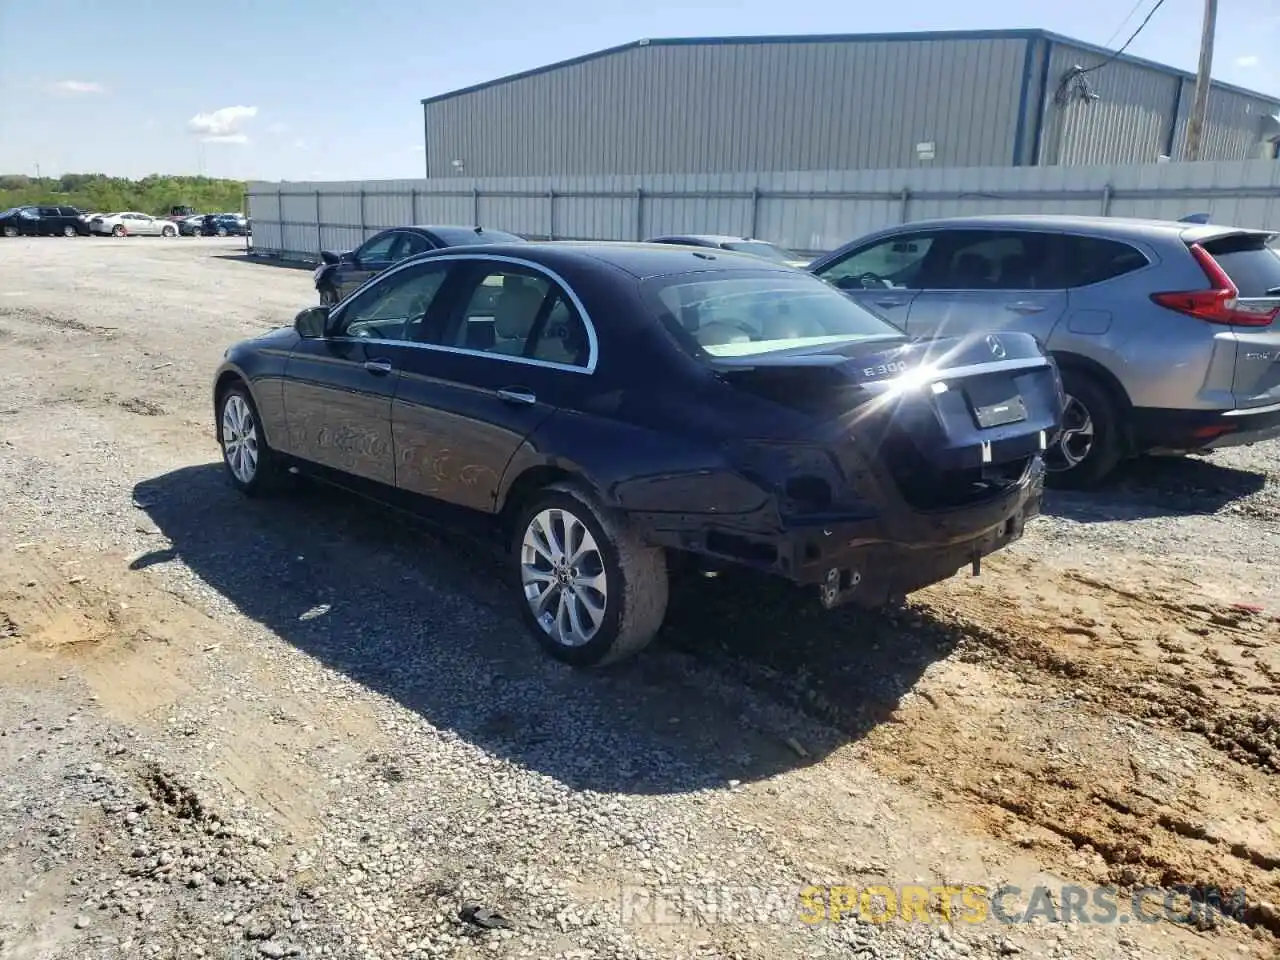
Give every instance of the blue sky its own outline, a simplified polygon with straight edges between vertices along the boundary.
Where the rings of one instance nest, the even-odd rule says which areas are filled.
[[[466,3],[358,0],[0,0],[0,173],[103,172],[131,177],[159,171],[263,179],[368,179],[421,176],[421,98],[620,43],[651,37],[1040,27],[1094,43],[1117,45],[1135,28],[1153,0],[1144,0],[1126,22],[1134,0],[987,0],[983,3],[927,0],[898,4],[858,0],[815,0],[794,6],[774,0],[659,0],[589,4],[567,0],[470,0]],[[1230,0],[1219,6],[1214,78],[1280,95],[1280,6],[1277,0]],[[1128,52],[1191,70],[1196,69],[1202,0],[1167,0]]]

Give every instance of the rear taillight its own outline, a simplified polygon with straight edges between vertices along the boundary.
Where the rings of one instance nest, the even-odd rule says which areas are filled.
[[[1230,325],[1253,326],[1268,326],[1280,313],[1280,307],[1239,301],[1239,290],[1222,268],[1202,246],[1194,243],[1188,248],[1211,284],[1211,288],[1206,290],[1155,293],[1150,296],[1155,303],[1172,310],[1207,322]]]

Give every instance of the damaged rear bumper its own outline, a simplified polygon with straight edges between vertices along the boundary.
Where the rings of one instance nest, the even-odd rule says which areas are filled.
[[[803,586],[817,587],[822,604],[829,608],[849,603],[872,608],[882,606],[892,599],[945,580],[967,565],[977,569],[981,559],[1019,539],[1027,522],[1040,514],[1044,487],[1044,462],[1035,456],[1019,480],[991,500],[936,512],[913,511],[900,504],[881,510],[869,505],[865,514],[789,517],[767,529],[742,518],[684,516],[675,524],[670,516],[649,530],[654,543],[772,572]]]

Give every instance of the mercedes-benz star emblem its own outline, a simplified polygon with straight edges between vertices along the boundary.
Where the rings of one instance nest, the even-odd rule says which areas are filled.
[[[1006,355],[1006,349],[999,339],[994,335],[990,335],[986,337],[986,342],[994,358],[998,360],[1003,359]]]

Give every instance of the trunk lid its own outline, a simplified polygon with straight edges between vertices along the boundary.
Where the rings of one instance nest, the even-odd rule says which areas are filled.
[[[731,385],[784,406],[813,415],[822,426],[815,437],[842,465],[847,478],[876,464],[889,474],[904,499],[919,510],[949,508],[995,496],[1022,477],[1032,458],[1041,453],[1058,428],[1062,409],[1061,385],[1055,366],[1032,336],[1021,332],[929,341],[829,345],[753,356],[713,358],[712,367]]]

